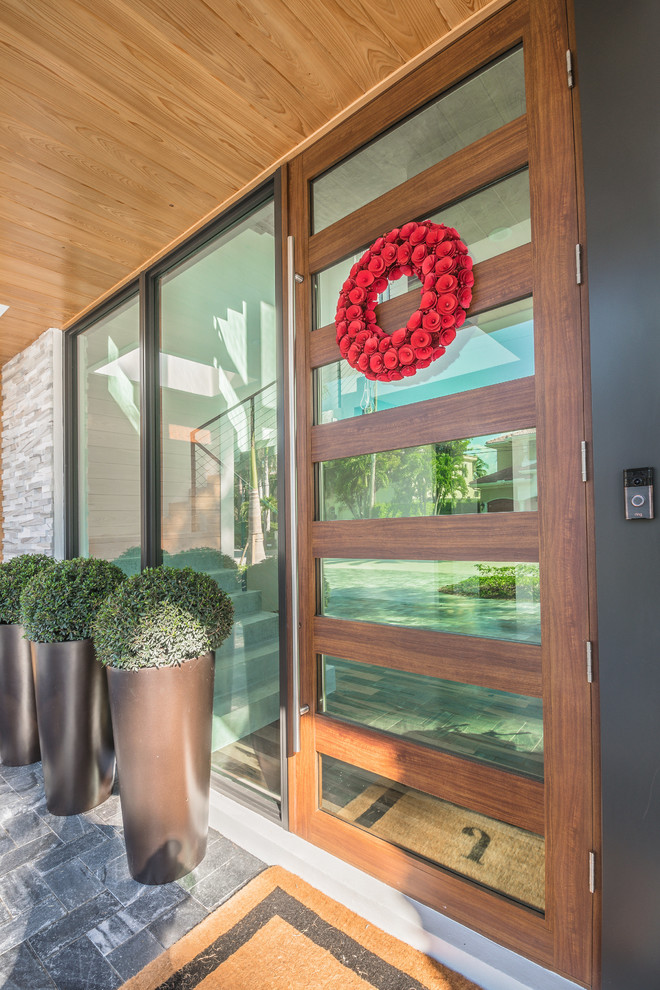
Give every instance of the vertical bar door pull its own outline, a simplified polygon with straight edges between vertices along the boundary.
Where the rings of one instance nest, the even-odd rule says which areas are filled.
[[[300,692],[299,617],[297,514],[297,495],[296,392],[295,359],[296,330],[295,321],[295,284],[302,281],[302,276],[295,274],[295,241],[293,235],[288,235],[287,242],[287,380],[288,389],[287,404],[289,445],[288,452],[288,471],[289,489],[288,522],[291,585],[290,590],[292,631],[291,644],[292,664],[291,668],[292,684],[292,738],[292,752],[295,756],[300,751],[300,723],[301,715]]]

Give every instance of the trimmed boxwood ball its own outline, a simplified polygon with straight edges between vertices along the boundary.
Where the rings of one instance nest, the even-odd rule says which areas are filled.
[[[163,667],[180,665],[185,660],[193,659],[218,648],[231,631],[234,611],[231,599],[208,575],[185,568],[158,567],[145,569],[141,574],[129,578],[114,591],[100,608],[93,627],[96,654],[104,665],[132,670],[148,667]]]
[[[25,586],[31,578],[45,567],[53,565],[53,558],[42,554],[23,554],[0,564],[0,623],[7,624],[20,624],[20,596]]]
[[[75,558],[67,561],[59,561],[39,572],[26,585],[21,596],[21,621],[28,639],[38,643],[52,643],[83,640],[91,637],[92,623],[103,600],[126,578],[121,570],[109,561],[93,558]]]
[[[170,556],[170,560],[173,566],[182,568],[193,563],[199,567],[233,570],[237,570],[237,564],[233,558],[212,547],[200,546],[181,551]]]

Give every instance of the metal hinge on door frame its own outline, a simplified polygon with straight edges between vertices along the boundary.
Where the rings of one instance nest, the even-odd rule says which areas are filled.
[[[579,286],[583,284],[582,263],[582,245],[578,242],[575,247],[576,282]]]
[[[596,854],[593,850],[589,852],[589,892],[594,894],[596,889]]]
[[[572,52],[569,48],[566,52],[566,64],[568,87],[573,89],[574,85],[573,60]]]
[[[587,677],[587,682],[591,684],[593,681],[593,645],[591,641],[586,641],[586,655]]]

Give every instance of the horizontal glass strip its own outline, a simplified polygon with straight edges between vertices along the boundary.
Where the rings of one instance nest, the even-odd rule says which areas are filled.
[[[503,434],[449,441],[441,443],[361,455],[320,462],[318,480],[318,516],[320,520],[410,517],[486,512],[533,511],[537,509],[536,432],[533,428]]]
[[[369,663],[359,663],[332,656],[321,656],[319,712],[351,723],[405,738],[442,751],[538,779],[543,780],[543,713],[540,699],[393,669]],[[387,664],[387,653],[380,658]]]
[[[314,372],[318,397],[316,423],[327,423],[449,395],[457,394],[491,385],[520,379],[534,374],[534,337],[532,299],[526,299],[500,307],[468,319],[444,354],[428,367],[401,381],[389,383],[369,380],[343,360],[318,369]]]
[[[428,217],[423,218],[457,229],[467,246],[475,265],[531,242],[529,172],[525,169],[494,184]],[[316,308],[315,328],[322,327],[334,322],[338,296],[353,264],[359,261],[368,245],[364,246],[352,256],[330,266],[314,276]],[[415,275],[388,282],[388,287],[378,298],[379,303],[422,286]]]
[[[312,183],[313,233],[317,233],[397,186],[525,113],[525,94],[523,52],[520,46],[455,87],[334,167]]]
[[[539,566],[535,563],[410,560],[323,559],[320,563],[321,592],[320,597],[321,614],[335,618],[417,628],[492,639],[540,643]]]
[[[416,855],[543,913],[545,906],[545,841],[541,836],[450,803],[386,778],[324,755],[320,758],[320,808],[336,817]]]

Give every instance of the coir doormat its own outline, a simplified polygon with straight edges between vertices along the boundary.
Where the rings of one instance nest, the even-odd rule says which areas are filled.
[[[298,878],[277,866],[265,871],[122,987],[126,990],[310,990],[478,990],[476,985],[380,930]]]

